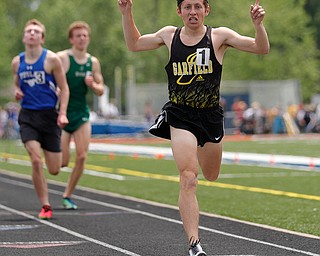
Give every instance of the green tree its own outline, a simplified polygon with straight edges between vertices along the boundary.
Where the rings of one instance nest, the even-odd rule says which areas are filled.
[[[266,17],[264,22],[270,38],[271,50],[270,54],[262,56],[240,52],[232,49],[227,52],[224,61],[223,80],[266,80],[299,79],[302,85],[303,98],[308,101],[311,95],[320,91],[319,83],[320,79],[320,73],[317,71],[319,63],[314,28],[309,26],[311,20],[304,10],[305,0],[290,1],[281,0],[277,1],[263,1],[262,3],[267,12]],[[214,27],[225,26],[233,29],[243,35],[254,36],[254,28],[250,18],[249,12],[250,6],[254,1],[249,0],[245,1],[238,1],[226,0],[223,2],[211,2],[211,11],[209,15],[206,19],[206,24]],[[148,1],[144,7],[140,5],[146,1],[140,1],[136,0],[134,4],[134,17],[141,34],[154,32],[161,27],[167,25],[182,25],[181,19],[176,13],[176,1],[168,0],[163,0],[157,3],[157,8],[154,7],[156,1]],[[152,52],[140,53],[128,53],[131,62],[135,67],[137,71],[137,78],[139,82],[167,81],[163,66],[167,63],[168,55],[167,49],[161,49]]]
[[[0,13],[3,13],[0,17],[1,30],[0,31],[0,43],[1,47],[0,56],[0,78],[1,76],[0,85],[0,106],[6,103],[13,98],[12,81],[11,61],[14,56],[22,49],[22,44],[21,39],[22,31],[20,30],[21,24],[25,23],[25,18],[31,10],[31,1],[27,0],[22,2],[18,0],[4,0],[0,2]]]
[[[10,71],[10,69],[11,57],[9,53],[10,51],[10,41],[7,39],[10,37],[10,33],[9,23],[7,19],[6,19],[4,15],[0,15],[0,23],[2,24],[2,28],[0,31],[0,44],[2,49],[0,52],[0,60],[1,58],[0,65],[0,77],[5,78],[3,77],[7,77],[7,75]],[[0,12],[3,13],[5,12],[5,6],[3,2],[1,2],[0,5]],[[3,79],[1,79],[1,83],[4,83]]]
[[[294,1],[279,0],[277,1],[264,1],[261,3],[266,10],[266,15],[264,23],[268,32],[271,47],[270,54],[262,56],[243,53],[232,49],[227,52],[224,63],[223,80],[270,80],[293,79],[300,79],[302,86],[303,98],[307,101],[313,93],[320,91],[319,83],[320,77],[317,69],[319,64],[318,57],[318,51],[316,47],[313,28],[307,27],[310,21],[309,17],[304,11],[304,1],[300,0]],[[210,16],[214,19],[212,23],[230,27],[243,35],[254,36],[253,26],[250,19],[249,12],[250,0],[246,6],[242,1],[234,1],[226,0],[224,4],[217,4]],[[226,8],[227,5],[233,8]]]
[[[114,74],[115,67],[120,67],[123,71],[123,80],[127,79],[125,70],[128,65],[133,65],[137,72],[137,83],[158,82],[166,82],[166,74],[164,68],[168,61],[168,50],[164,47],[154,51],[134,53],[128,51],[124,41],[121,22],[121,15],[117,6],[117,1],[93,0],[89,1],[81,0],[73,1],[55,0],[2,0],[0,6],[0,11],[5,14],[0,17],[1,24],[5,24],[0,32],[0,42],[2,47],[0,69],[1,78],[0,89],[9,85],[3,81],[12,79],[10,64],[12,57],[24,49],[21,39],[22,30],[26,21],[31,18],[36,18],[45,24],[47,31],[45,47],[57,51],[70,47],[67,36],[67,29],[70,23],[76,20],[83,20],[89,23],[92,28],[91,42],[88,51],[99,58],[106,83],[110,88],[113,96]],[[223,80],[244,80],[259,79],[264,80],[299,79],[302,85],[303,97],[306,101],[315,93],[320,93],[320,72],[318,72],[319,60],[316,35],[319,30],[319,7],[318,0],[293,0],[261,1],[267,12],[264,22],[269,35],[271,46],[271,53],[263,56],[244,53],[231,49],[227,53],[224,60]],[[142,34],[154,32],[166,25],[182,26],[182,22],[176,11],[176,1],[172,0],[134,0],[134,16],[137,26]],[[254,3],[254,0],[239,1],[229,0],[222,1],[210,1],[212,11],[206,19],[206,24],[215,27],[224,26],[229,27],[243,35],[254,36],[254,30],[249,13],[250,4]]]
[[[311,27],[316,29],[317,46],[319,50],[320,48],[320,1],[318,0],[306,0],[304,7],[305,7],[306,12],[310,15],[311,19],[309,25]]]
[[[91,42],[88,49],[89,52],[100,60],[105,83],[113,90],[114,79],[114,70],[117,65],[125,68],[127,61],[127,51],[123,42],[123,37],[121,25],[121,20],[118,14],[116,1],[110,1],[98,0],[88,1],[84,0],[72,1],[56,0],[58,1],[43,0],[40,6],[34,14],[45,23],[48,31],[47,33],[46,46],[54,51],[58,51],[64,49],[69,48],[70,46],[67,34],[67,29],[71,23],[78,20],[82,20],[88,23],[91,28]],[[46,10],[50,9],[50,15],[47,15]]]
[[[272,79],[286,79],[295,78],[301,80],[303,99],[308,102],[314,93],[320,92],[320,74],[318,70],[319,61],[318,56],[319,52],[316,45],[315,29],[307,26],[310,22],[310,17],[304,12],[304,0],[290,1],[286,1],[285,0],[272,2],[268,7],[270,15],[266,22],[267,26],[270,28],[271,54],[266,57],[268,70],[267,78]],[[285,9],[289,10],[284,17],[283,13],[277,10],[285,10]]]

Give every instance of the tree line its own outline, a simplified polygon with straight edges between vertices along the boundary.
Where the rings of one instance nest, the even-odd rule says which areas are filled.
[[[121,15],[117,6],[117,0],[75,0],[71,1],[59,0],[2,0],[0,4],[0,23],[2,27],[0,31],[0,77],[0,105],[13,97],[10,93],[12,85],[11,60],[16,55],[25,49],[21,41],[23,28],[27,20],[37,17],[47,28],[45,47],[57,51],[70,47],[67,36],[67,28],[74,20],[84,20],[91,26],[92,31],[89,52],[99,58],[106,83],[111,88],[111,96],[114,92],[114,69],[119,66],[122,70],[122,81],[126,81],[126,70],[128,65],[134,65],[136,72],[137,83],[160,82],[166,82],[166,75],[164,68],[168,60],[168,52],[165,47],[151,52],[142,52],[136,53],[128,52],[124,41],[121,22]],[[285,0],[269,1],[262,1],[261,2],[267,12],[264,23],[268,31],[271,47],[270,54],[263,56],[248,54],[232,50],[228,51],[224,61],[223,80],[270,80],[297,79],[301,82],[303,98],[307,102],[313,94],[320,93],[319,51],[320,47],[320,0],[301,0],[289,1]],[[134,0],[134,16],[137,26],[142,34],[156,31],[166,25],[182,26],[181,18],[176,14],[176,0]],[[249,12],[250,4],[255,2],[251,0],[235,1],[231,0],[210,0],[211,12],[206,19],[206,24],[215,27],[224,26],[229,27],[243,35],[254,36],[254,29],[250,19]]]

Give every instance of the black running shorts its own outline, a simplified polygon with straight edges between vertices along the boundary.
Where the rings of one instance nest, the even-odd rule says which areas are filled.
[[[149,132],[154,135],[163,138],[167,139],[171,139],[170,130],[170,126],[175,128],[182,129],[186,130],[192,133],[197,139],[199,146],[204,146],[205,142],[219,143],[222,139],[224,135],[224,116],[222,107],[220,106],[209,108],[202,109],[185,106],[178,105],[171,102],[167,102],[164,106],[161,113],[156,119],[154,124],[150,127]]]
[[[52,152],[61,152],[61,129],[58,127],[57,122],[58,113],[55,109],[43,110],[33,110],[21,109],[19,115],[18,122],[20,126],[20,133],[22,142],[25,143],[28,141],[33,140],[38,141],[43,149]]]

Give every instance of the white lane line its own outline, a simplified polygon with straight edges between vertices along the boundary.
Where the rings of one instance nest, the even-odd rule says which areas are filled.
[[[18,230],[32,229],[37,228],[40,226],[38,225],[0,225],[0,231]]]
[[[296,252],[307,255],[314,256],[320,256],[320,254],[316,254],[311,252],[304,251],[293,248],[288,247],[263,241],[249,238],[217,230],[209,228],[203,226],[199,226],[199,229],[213,233],[214,233],[238,239],[256,243],[265,245],[282,249],[287,251]],[[85,201],[89,203],[94,203],[103,206],[119,209],[136,213],[156,219],[178,224],[182,225],[182,221],[180,221],[166,217],[161,216],[138,210],[136,210],[125,207],[114,205],[95,200],[90,199],[79,196],[75,196],[79,200]]]
[[[223,151],[222,158],[222,163],[225,164],[229,163],[243,165],[254,165],[276,167],[282,168],[286,167],[292,169],[302,168],[300,170],[311,171],[320,171],[320,158],[299,156],[285,155],[261,154],[253,153],[233,152],[229,152]],[[172,151],[170,147],[157,147],[145,146],[129,145],[125,145],[102,143],[90,143],[89,148],[91,152],[102,153],[113,153],[123,155],[129,155],[136,154],[137,156],[152,157],[160,157],[164,159],[173,159]],[[70,144],[73,149],[75,147],[74,142]]]
[[[92,238],[71,230],[55,224],[51,222],[39,219],[33,216],[6,206],[0,204],[0,208],[7,211],[17,215],[23,216],[23,217],[34,220],[43,224],[51,227],[63,232],[67,233],[71,235],[82,239],[102,246],[122,253],[126,255],[135,256],[141,256],[139,255],[134,253],[126,250],[106,243]]]
[[[303,172],[278,172],[256,173],[238,173],[236,174],[220,173],[219,178],[220,179],[254,178],[271,177],[281,177],[285,178],[287,177],[318,176],[320,175],[320,172]],[[107,173],[93,170],[85,169],[84,174],[93,176],[106,178],[120,181],[129,180],[146,180],[146,178],[136,177],[130,177],[122,175],[116,174]],[[25,165],[30,166],[30,161],[11,159],[5,160],[9,163],[20,165]],[[66,167],[60,169],[63,172],[68,172],[70,173],[72,168]],[[199,178],[203,178],[203,174],[199,174]],[[268,168],[271,166],[262,166]],[[299,167],[295,168],[299,170]],[[291,169],[293,168],[288,168]]]
[[[111,204],[88,198],[76,195],[73,195],[74,198],[85,202],[107,207],[121,210],[139,214],[152,218],[157,219],[168,222],[182,225],[182,221],[146,212],[139,210],[132,209],[127,207]],[[288,251],[300,253],[305,255],[314,256],[320,256],[320,254],[318,254],[301,250],[272,243],[267,242],[238,235],[233,234],[202,226],[199,226],[199,229],[209,232],[219,234],[225,236],[247,241],[265,245],[281,249]],[[31,188],[33,189],[33,186],[29,184],[21,182],[15,182],[14,180],[10,180],[5,178],[0,178],[1,181],[20,186]],[[33,219],[45,224],[49,224],[56,225],[46,221],[40,220],[32,216],[27,214],[29,216]],[[53,194],[62,195],[62,192],[55,190],[49,189],[49,192]],[[64,231],[68,233],[68,229],[61,227]],[[103,242],[93,239],[98,244]],[[106,244],[108,248],[114,247],[114,246]],[[136,254],[127,254],[130,255],[138,255]],[[16,211],[17,212],[23,214],[22,212]],[[83,235],[79,234],[82,238]],[[0,208],[2,206],[0,203]],[[92,239],[91,237],[87,239]],[[77,234],[79,233],[73,232]],[[90,241],[90,240],[84,239]]]
[[[220,173],[219,175],[219,179],[227,179],[232,178],[230,179],[239,178],[259,178],[266,177],[264,178],[271,177],[286,177],[284,178],[291,177],[301,177],[308,176],[306,177],[315,176],[320,176],[320,173],[318,172],[311,173],[303,172],[269,172],[265,173],[244,173],[228,174]],[[201,177],[201,175],[198,176]]]
[[[126,180],[129,178],[127,177],[122,175],[107,173],[104,172],[91,170],[85,169],[84,172],[86,174],[94,176],[112,179],[121,181]],[[26,166],[31,166],[31,165],[30,161],[23,160],[11,158],[7,158],[5,159],[0,157],[0,161],[5,162],[12,164]],[[70,173],[72,169],[73,168],[65,167],[60,169],[62,170],[60,171]],[[47,167],[45,166],[44,166],[45,168]]]
[[[260,244],[268,245],[269,246],[274,247],[293,252],[296,252],[312,256],[320,256],[320,254],[317,254],[296,249],[263,241],[249,238],[221,231],[214,229],[208,228],[203,226],[199,226],[199,229],[213,233],[235,238]],[[182,221],[177,220],[170,218],[157,215],[146,212],[125,207],[111,204],[79,196],[74,195],[74,198],[90,203],[93,203],[99,205],[118,209],[131,212],[140,214],[148,217],[165,221],[182,225]]]
[[[91,170],[87,169],[84,169],[84,174],[90,175],[93,176],[107,178],[116,180],[123,181],[127,179],[125,176],[116,174],[107,173],[100,171]],[[72,168],[68,167],[64,167],[60,169],[62,170],[61,171],[70,173],[72,172]]]
[[[44,248],[60,246],[68,246],[77,245],[82,243],[86,243],[83,241],[43,241],[41,242],[37,241],[35,242],[0,242],[0,248],[21,248],[25,249]]]
[[[230,221],[258,227],[279,232],[283,233],[290,234],[297,236],[320,240],[320,237],[313,235],[279,228],[263,224],[255,223],[236,219],[211,213],[201,212],[201,214],[206,216],[211,217],[228,220]],[[129,196],[113,193],[81,186],[79,185],[77,189],[95,194],[99,194],[115,198],[119,198],[126,199],[131,201],[144,203],[149,205],[153,205],[159,207],[168,208],[173,209],[178,211],[179,209],[177,206],[169,205],[147,200],[136,198]],[[7,171],[0,169],[0,173],[10,176],[15,177],[19,177],[25,180],[31,180],[29,175],[20,174]],[[48,180],[48,183],[60,186],[65,186],[65,183],[56,181]],[[12,184],[16,184],[19,182],[13,180],[4,178],[0,178],[6,181],[6,183]],[[23,183],[19,185],[33,189],[33,185],[27,184],[28,183]],[[53,194],[62,195],[62,192],[52,191],[48,190]],[[0,211],[0,216],[8,213]],[[76,214],[75,212],[71,214]]]
[[[320,256],[320,254],[318,254],[301,250],[289,247],[276,244],[263,241],[249,238],[241,236],[228,233],[201,226],[198,228],[209,232],[216,233],[222,235],[231,237],[252,242],[269,246],[274,247],[288,251],[300,253],[305,255],[314,256]]]

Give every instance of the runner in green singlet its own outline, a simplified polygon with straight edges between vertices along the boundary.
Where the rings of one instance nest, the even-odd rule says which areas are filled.
[[[67,115],[70,121],[68,125],[63,129],[69,133],[72,133],[78,129],[81,125],[89,120],[90,110],[86,100],[86,95],[88,91],[88,87],[85,82],[85,78],[87,75],[92,73],[92,60],[91,56],[88,56],[87,61],[83,64],[78,64],[75,58],[72,53],[68,53],[70,66],[68,71],[66,74],[67,79],[70,91],[72,91],[70,96],[68,108]]]
[[[71,156],[70,147],[71,137],[75,142],[76,156],[75,163],[63,196],[62,206],[66,209],[77,209],[77,204],[70,198],[78,182],[82,175],[84,168],[91,136],[91,125],[89,121],[89,115],[90,111],[86,100],[86,96],[89,87],[96,95],[101,96],[104,91],[104,82],[102,77],[100,64],[98,59],[87,52],[87,48],[90,42],[90,28],[87,23],[80,21],[76,21],[69,26],[68,34],[72,48],[58,52],[65,70],[70,92],[70,97],[67,112],[69,123],[63,130],[61,139],[62,143],[62,151],[63,155],[62,166],[68,166]]]

